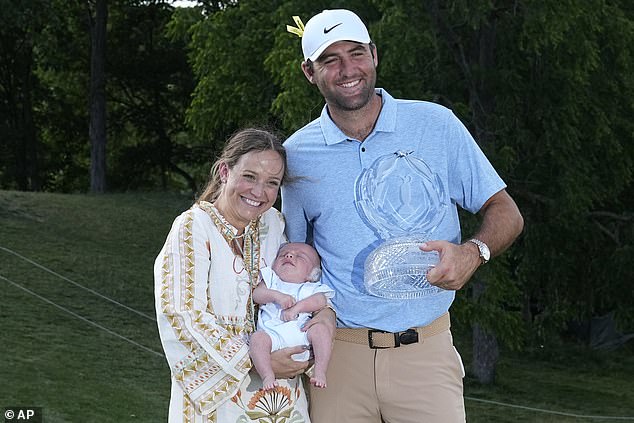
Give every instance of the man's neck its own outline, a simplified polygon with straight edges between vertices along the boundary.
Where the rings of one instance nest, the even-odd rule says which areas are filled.
[[[365,106],[357,110],[344,110],[328,106],[328,111],[331,118],[343,133],[349,137],[363,142],[370,134],[374,128],[382,107],[382,99],[379,94],[375,94]]]

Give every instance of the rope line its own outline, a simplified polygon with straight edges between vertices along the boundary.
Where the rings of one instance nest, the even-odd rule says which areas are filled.
[[[463,397],[468,400],[506,407],[510,408],[514,408],[537,412],[563,416],[579,418],[584,419],[593,419],[616,420],[634,420],[634,417],[608,416],[604,416],[584,415],[562,412],[557,411],[531,407],[512,404],[489,400],[482,399],[466,396]]]
[[[152,321],[156,321],[155,318],[144,313],[119,302],[104,295],[90,288],[84,286],[42,265],[10,249],[0,246],[0,250],[4,251],[17,257],[39,268],[64,280],[78,287],[112,303],[117,305],[130,311],[147,319]]]
[[[110,334],[114,336],[130,343],[148,352],[164,358],[163,354],[149,348],[111,330],[80,315],[40,295],[17,283],[1,275],[0,278],[5,281],[39,299],[73,316]]]

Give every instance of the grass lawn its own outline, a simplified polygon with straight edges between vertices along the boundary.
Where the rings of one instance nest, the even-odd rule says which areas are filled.
[[[42,406],[45,422],[166,422],[170,382],[154,319],[152,266],[174,217],[190,206],[191,198],[174,194],[156,193],[119,194],[96,196],[0,191],[0,331],[0,408],[12,406]],[[582,416],[628,417],[634,422],[634,349],[631,343],[614,352],[591,351],[579,346],[546,345],[538,350],[519,353],[503,352],[498,371],[498,382],[493,386],[480,386],[468,377],[464,380],[468,422],[606,422],[618,419],[588,418]],[[468,367],[470,354],[468,342],[455,333],[456,342]]]

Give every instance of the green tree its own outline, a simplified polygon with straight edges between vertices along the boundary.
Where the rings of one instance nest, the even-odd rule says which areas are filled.
[[[198,82],[194,91],[194,96],[188,114],[188,120],[198,135],[208,138],[216,148],[224,143],[230,133],[242,126],[250,124],[276,126],[273,116],[269,113],[270,105],[278,90],[267,75],[263,66],[264,60],[273,47],[273,36],[271,31],[276,25],[273,12],[278,2],[272,0],[256,1],[245,0],[238,2],[228,2],[219,10],[213,12],[192,27],[191,59],[194,72]]]
[[[41,144],[35,126],[36,117],[34,111],[34,105],[38,84],[35,74],[36,62],[36,44],[40,33],[45,25],[49,10],[47,2],[38,1],[28,2],[0,1],[0,140],[0,184],[22,190],[38,190],[42,187],[39,169]]]
[[[111,10],[111,16],[108,93],[110,112],[109,126],[112,137],[112,151],[109,155],[111,170],[110,180],[119,189],[146,189],[155,187],[165,189],[188,189],[195,193],[208,170],[209,157],[207,148],[187,131],[185,124],[185,113],[194,85],[193,75],[187,62],[186,47],[188,36],[170,28],[174,8],[162,2],[151,3],[139,2]],[[199,19],[197,10],[183,10],[182,20],[192,23]],[[204,167],[202,175],[198,167]]]
[[[200,161],[208,163],[209,157],[196,150],[197,144],[185,127],[184,114],[193,86],[193,79],[185,51],[185,39],[173,37],[167,30],[174,8],[164,1],[109,1],[108,33],[110,40],[104,66],[109,72],[101,74],[102,85],[98,124],[91,124],[89,94],[90,81],[91,23],[94,13],[88,1],[72,1],[52,0],[41,4],[37,2],[9,2],[2,10],[0,17],[6,24],[0,31],[7,31],[0,44],[3,80],[0,91],[3,101],[0,109],[2,141],[0,148],[0,186],[4,188],[35,189],[37,180],[42,189],[56,191],[87,191],[91,185],[91,146],[89,134],[99,132],[102,142],[99,156],[101,189],[105,186],[105,163],[109,169],[109,190],[152,188],[189,189],[194,191],[202,178],[198,169]],[[108,120],[105,115],[105,93],[108,97]],[[104,144],[106,135],[109,139],[107,155]]]

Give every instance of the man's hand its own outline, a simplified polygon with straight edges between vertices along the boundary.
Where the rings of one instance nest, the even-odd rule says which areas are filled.
[[[491,257],[497,256],[510,246],[522,231],[524,224],[523,219],[516,204],[504,189],[491,196],[478,211],[482,218],[480,228],[471,236],[486,243],[490,249]],[[436,267],[430,270],[427,275],[427,279],[431,284],[447,290],[458,290],[462,288],[480,265],[481,261],[478,248],[474,243],[468,241],[459,245],[444,241],[430,241],[421,245],[421,251],[438,251],[440,260]]]
[[[431,284],[447,290],[459,290],[466,284],[481,263],[477,246],[470,242],[459,245],[444,241],[430,241],[421,245],[420,249],[427,252],[436,250],[439,254],[439,263],[427,272],[427,279]]]
[[[305,351],[307,347],[301,346],[295,346],[280,349],[271,353],[271,364],[276,377],[282,379],[292,378],[301,374],[312,364],[311,361],[294,361],[291,356],[295,354],[299,354]]]

